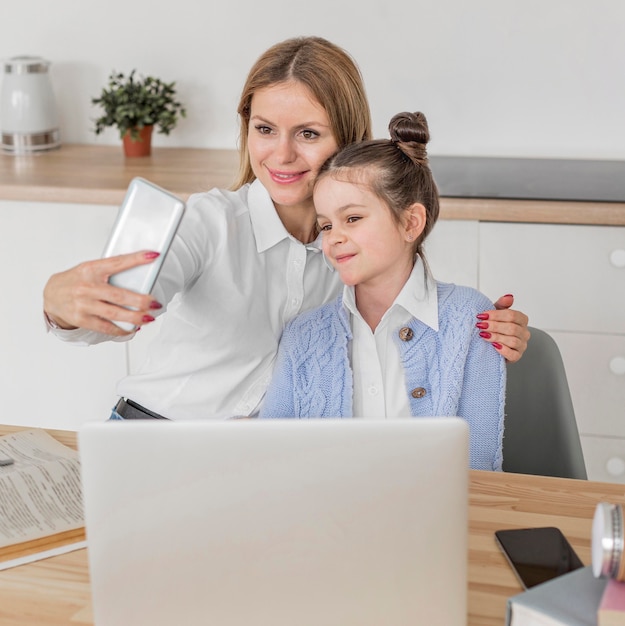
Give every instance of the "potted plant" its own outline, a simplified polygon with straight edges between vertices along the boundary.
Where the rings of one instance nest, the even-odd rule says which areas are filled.
[[[101,106],[103,114],[95,120],[94,133],[100,134],[108,127],[117,127],[124,144],[124,149],[127,156],[146,156],[150,154],[152,130],[156,125],[158,132],[168,135],[178,122],[179,117],[186,117],[186,110],[176,98],[175,82],[166,83],[157,78],[139,76],[134,69],[127,77],[122,73],[112,72],[109,77],[108,84],[97,98],[92,98],[92,104]]]

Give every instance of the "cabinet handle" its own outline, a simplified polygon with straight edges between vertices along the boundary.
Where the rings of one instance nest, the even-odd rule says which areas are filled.
[[[617,356],[610,359],[609,366],[610,370],[613,374],[620,375],[625,375],[625,357],[621,356]]]
[[[613,266],[617,268],[625,268],[625,249],[615,249],[609,254],[610,261]]]
[[[622,458],[618,457],[612,457],[607,460],[606,465],[606,470],[609,475],[614,477],[618,477],[622,476],[625,472],[625,462]]]

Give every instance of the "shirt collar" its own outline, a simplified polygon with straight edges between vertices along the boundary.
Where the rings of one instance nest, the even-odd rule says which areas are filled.
[[[399,306],[406,310],[408,314],[424,323],[435,331],[439,330],[437,284],[430,274],[425,275],[423,261],[418,257],[407,281],[395,300],[390,309]],[[343,303],[352,314],[358,314],[355,301],[355,292],[354,287],[345,285],[343,291]]]
[[[248,192],[248,205],[258,253],[264,252],[285,239],[290,239],[296,242],[301,243],[289,234],[279,217],[269,193],[257,178],[250,185]],[[321,253],[321,234],[316,240],[306,245],[306,249]]]

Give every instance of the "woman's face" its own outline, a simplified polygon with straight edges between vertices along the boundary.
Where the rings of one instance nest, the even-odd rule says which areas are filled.
[[[253,172],[269,192],[279,213],[284,209],[304,208],[309,211],[312,207],[312,189],[317,172],[326,159],[337,151],[338,147],[325,109],[314,99],[309,91],[302,83],[290,81],[259,90],[252,96],[248,136],[248,149]]]

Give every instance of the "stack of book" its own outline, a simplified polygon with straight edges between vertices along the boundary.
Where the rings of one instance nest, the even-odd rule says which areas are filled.
[[[585,567],[560,576],[531,588],[524,592],[510,598],[507,607],[506,626],[625,626],[625,584],[612,579],[595,578],[591,567]]]

